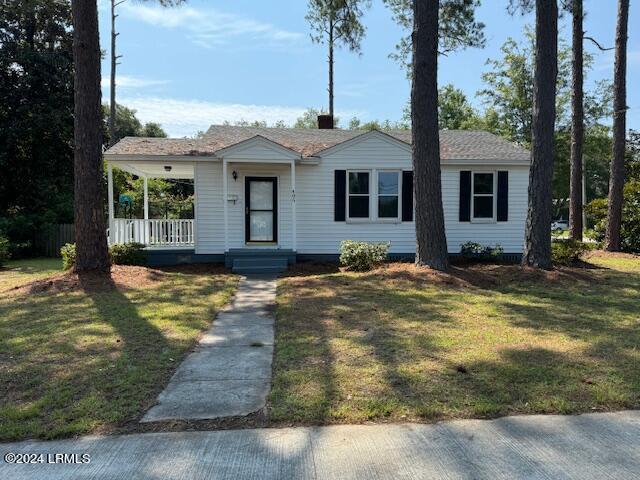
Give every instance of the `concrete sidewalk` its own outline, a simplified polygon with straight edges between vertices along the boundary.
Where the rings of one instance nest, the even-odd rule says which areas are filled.
[[[126,436],[92,437],[64,441],[0,444],[0,453],[62,453],[91,454],[91,463],[70,465],[54,464],[19,465],[0,463],[0,478],[5,479],[227,479],[451,479],[640,479],[640,411],[575,416],[534,416],[508,417],[491,421],[467,420],[428,425],[414,424],[242,430],[203,432],[140,434]]]
[[[231,304],[218,313],[209,332],[203,337],[195,350],[180,365],[165,389],[158,397],[158,404],[150,409],[143,418],[142,422],[173,420],[211,419],[233,416],[244,416],[262,409],[265,405],[270,386],[274,335],[274,323],[273,308],[276,296],[276,281],[274,275],[254,275],[240,280],[238,288]]]

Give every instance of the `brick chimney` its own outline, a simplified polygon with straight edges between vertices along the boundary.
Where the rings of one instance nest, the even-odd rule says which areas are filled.
[[[333,116],[325,114],[321,114],[323,115],[318,115],[317,120],[319,130],[320,129],[333,129],[334,127],[334,121]]]

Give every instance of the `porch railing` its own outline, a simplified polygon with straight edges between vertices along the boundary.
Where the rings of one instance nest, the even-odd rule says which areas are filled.
[[[152,247],[186,247],[195,245],[194,219],[113,219],[113,232],[109,232],[109,238],[111,243],[130,243],[134,242],[143,244]]]

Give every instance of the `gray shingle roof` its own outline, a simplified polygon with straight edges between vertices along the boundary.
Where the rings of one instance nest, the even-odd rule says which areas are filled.
[[[360,130],[345,130],[335,129],[331,130],[307,129],[244,127],[212,125],[201,139],[178,139],[126,137],[109,149],[107,153],[115,155],[166,155],[213,156],[218,151],[259,135],[305,156],[311,156],[321,151],[349,140],[367,132]],[[440,132],[441,158],[451,160],[502,160],[529,161],[529,153],[526,149],[488,132],[478,131],[444,130]],[[411,132],[407,130],[392,130],[385,133],[407,144],[411,144]]]

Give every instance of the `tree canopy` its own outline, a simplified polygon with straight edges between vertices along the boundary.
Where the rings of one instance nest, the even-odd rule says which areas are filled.
[[[37,2],[8,1],[0,3],[0,167],[4,178],[15,181],[0,181],[0,227],[10,238],[14,247],[21,246],[26,250],[34,232],[45,222],[71,222],[73,218],[72,197],[73,159],[73,66],[70,4],[66,0],[41,0]]]
[[[485,24],[475,19],[475,10],[480,4],[480,0],[440,0],[439,23],[439,54],[446,55],[457,50],[469,47],[483,48],[486,42],[484,32]],[[412,42],[410,33],[413,26],[413,0],[384,0],[391,10],[395,21],[407,31],[407,35],[402,38],[396,46],[396,51],[389,56],[409,68],[411,61]]]

